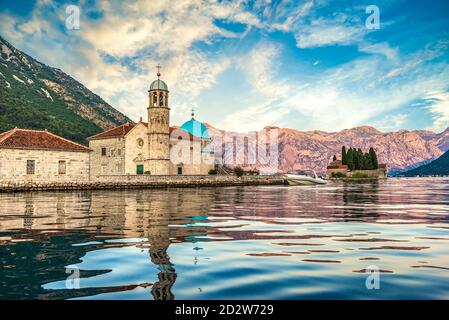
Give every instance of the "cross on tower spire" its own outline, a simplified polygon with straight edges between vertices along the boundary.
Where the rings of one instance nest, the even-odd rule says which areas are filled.
[[[160,75],[160,69],[162,68],[159,63],[156,67],[158,70],[157,75],[159,79],[160,77],[161,73]]]
[[[195,112],[194,108],[191,109],[191,114],[193,120],[195,113],[193,112]]]

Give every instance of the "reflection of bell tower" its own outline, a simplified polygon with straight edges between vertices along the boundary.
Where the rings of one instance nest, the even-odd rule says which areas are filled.
[[[153,241],[153,242],[149,250],[150,257],[152,262],[153,263],[158,266],[159,271],[158,276],[158,281],[153,284],[151,292],[155,300],[174,300],[174,295],[171,290],[177,278],[176,270],[175,270],[173,265],[170,261],[167,251],[169,244],[161,245],[152,245],[157,241]]]
[[[145,171],[149,171],[153,175],[168,175],[169,173],[170,152],[169,147],[169,117],[168,96],[169,94],[168,87],[165,82],[160,79],[160,65],[158,65],[158,74],[157,72],[158,79],[152,82],[150,86],[149,93],[148,122],[148,159],[145,167]]]
[[[150,243],[149,254],[152,263],[156,265],[159,270],[158,276],[158,280],[153,284],[151,292],[154,299],[157,300],[173,300],[175,297],[171,290],[177,278],[176,270],[171,262],[167,251],[171,243],[170,229],[169,227],[170,223],[171,201],[167,198],[168,194],[164,192],[160,193],[153,193],[148,200],[148,210],[150,214],[148,222],[148,234],[147,236]]]

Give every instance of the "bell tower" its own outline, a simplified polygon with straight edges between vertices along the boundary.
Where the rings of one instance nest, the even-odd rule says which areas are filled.
[[[148,122],[148,158],[145,167],[145,171],[150,171],[150,175],[168,175],[170,166],[169,130],[169,115],[168,98],[169,94],[168,87],[165,82],[160,79],[161,74],[160,73],[161,66],[158,64],[157,80],[153,81],[150,86],[149,93]]]

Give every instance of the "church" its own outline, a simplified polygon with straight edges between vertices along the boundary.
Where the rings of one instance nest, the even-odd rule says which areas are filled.
[[[169,89],[166,83],[160,78],[161,74],[158,66],[157,79],[152,82],[149,89],[149,104],[147,109],[148,119],[147,123],[141,120],[137,123],[126,123],[122,125],[87,138],[91,150],[90,159],[90,176],[122,175],[207,175],[211,169],[217,169],[218,163],[214,151],[210,146],[211,142],[207,127],[202,123],[196,120],[192,110],[191,119],[179,127],[170,127]]]

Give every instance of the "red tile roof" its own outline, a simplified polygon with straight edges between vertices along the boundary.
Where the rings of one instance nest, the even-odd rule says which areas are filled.
[[[0,134],[0,148],[14,148],[37,149],[65,150],[70,151],[92,151],[89,148],[69,140],[63,138],[45,130],[32,130],[16,128]]]
[[[87,138],[87,140],[96,140],[112,138],[116,138],[123,137],[134,128],[137,124],[131,123],[126,123],[124,124],[119,126],[103,132],[93,136]],[[178,127],[170,127],[169,133],[172,134],[173,131],[178,129],[183,131],[186,132]],[[195,137],[189,133],[188,134],[191,140]],[[141,122],[146,126],[148,126],[148,122]],[[183,137],[185,136],[183,133]]]
[[[119,126],[87,138],[87,140],[95,140],[100,139],[113,138],[122,137],[126,135],[136,124],[130,123],[126,123],[124,124]]]

